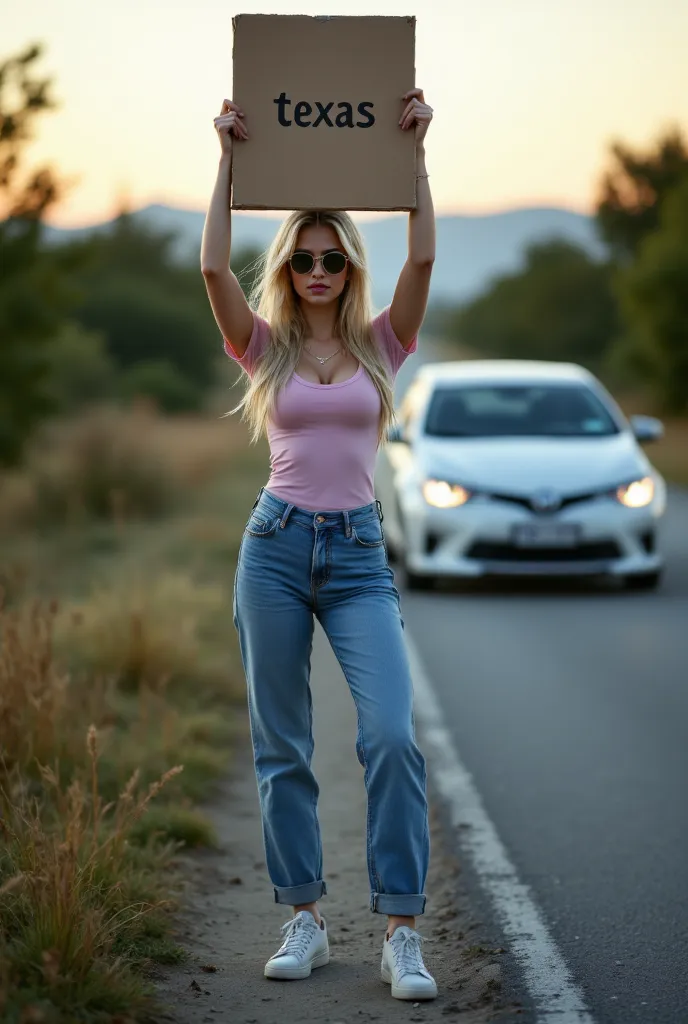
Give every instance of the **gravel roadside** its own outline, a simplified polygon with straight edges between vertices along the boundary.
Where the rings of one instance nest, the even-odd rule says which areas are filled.
[[[425,963],[437,979],[440,995],[433,1003],[415,1003],[393,1000],[378,971],[386,918],[370,913],[364,839],[366,806],[362,772],[355,755],[356,715],[346,682],[318,626],[312,662],[315,746],[314,766],[321,790],[319,807],[329,894],[320,905],[328,925],[332,962],[298,983],[264,979],[263,964],[281,943],[279,928],[290,916],[289,908],[275,905],[265,867],[256,786],[248,743],[236,758],[234,776],[223,787],[221,798],[206,810],[215,822],[221,850],[190,855],[184,867],[188,883],[184,907],[179,917],[178,941],[191,952],[191,960],[181,967],[160,969],[155,976],[159,995],[168,1010],[158,1019],[184,1024],[227,1020],[237,1024],[287,1024],[305,1021],[332,1024],[354,1021],[460,1021],[470,1024],[509,1018],[520,1010],[502,1005],[500,959],[504,951],[492,948],[479,923],[473,919],[461,883],[460,867],[449,851],[436,815],[432,815],[432,852],[426,915],[419,919],[419,931],[430,940],[424,948]]]

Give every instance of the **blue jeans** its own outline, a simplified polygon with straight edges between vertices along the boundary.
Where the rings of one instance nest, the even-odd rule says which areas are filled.
[[[234,615],[247,682],[249,712],[267,863],[277,904],[299,905],[314,902],[326,893],[317,807],[319,788],[310,766],[313,750],[311,690],[309,685],[314,616],[318,618],[346,677],[358,714],[357,756],[363,768],[368,801],[367,856],[373,913],[413,916],[423,914],[429,849],[425,762],[415,742],[412,685],[403,634],[398,594],[388,562],[378,506],[374,503],[352,510],[311,512],[286,503],[263,488],[251,513],[241,543],[234,586]]]

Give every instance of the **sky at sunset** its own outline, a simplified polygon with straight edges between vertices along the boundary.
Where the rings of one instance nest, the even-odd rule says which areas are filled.
[[[663,129],[678,124],[688,136],[688,2],[681,0],[578,0],[576,4],[553,0],[426,0],[417,6],[378,0],[349,0],[340,7],[303,0],[300,5],[274,0],[267,6],[245,2],[236,7],[213,0],[121,0],[111,6],[89,0],[26,0],[3,4],[0,61],[37,40],[46,46],[39,70],[53,78],[61,109],[44,117],[29,156],[30,164],[48,161],[73,185],[51,220],[70,227],[110,218],[123,200],[133,208],[155,201],[197,210],[205,208],[214,178],[219,149],[212,122],[223,97],[231,95],[232,16],[239,13],[416,15],[416,76],[436,114],[425,145],[433,193],[438,212],[486,213],[524,205],[561,205],[584,212],[590,211],[611,142],[618,138],[633,146],[649,146]]]

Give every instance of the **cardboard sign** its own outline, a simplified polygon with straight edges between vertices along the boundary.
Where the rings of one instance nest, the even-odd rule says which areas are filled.
[[[415,86],[415,17],[321,17],[241,14],[234,18],[233,98],[244,112],[249,141],[234,141],[232,209],[284,209],[407,210],[415,208],[415,131],[401,129],[397,123],[406,105],[401,97]]]

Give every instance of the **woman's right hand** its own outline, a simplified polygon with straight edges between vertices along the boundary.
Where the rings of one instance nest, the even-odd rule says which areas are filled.
[[[220,115],[214,118],[214,125],[218,135],[223,154],[232,155],[233,137],[244,140],[248,140],[248,133],[243,119],[245,113],[232,101],[224,98]]]

